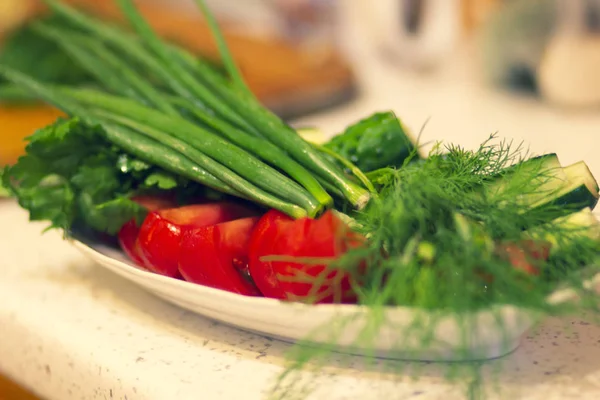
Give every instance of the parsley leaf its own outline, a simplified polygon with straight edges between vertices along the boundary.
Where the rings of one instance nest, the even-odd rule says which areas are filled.
[[[78,118],[60,120],[40,130],[28,138],[27,152],[15,165],[7,167],[2,174],[2,180],[5,187],[19,199],[19,204],[29,211],[31,220],[47,220],[51,222],[50,228],[59,228],[67,231],[74,225],[79,223],[101,232],[115,235],[124,223],[134,218],[139,222],[145,217],[145,209],[130,199],[134,194],[150,189],[160,191],[174,189],[181,183],[170,174],[141,160],[134,158],[108,142],[102,128],[84,125]]]

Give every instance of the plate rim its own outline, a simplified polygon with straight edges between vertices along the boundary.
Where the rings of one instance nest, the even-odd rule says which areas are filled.
[[[99,258],[110,264],[116,263],[129,274],[134,274],[141,278],[150,280],[156,284],[166,284],[183,289],[201,289],[208,295],[214,296],[227,301],[242,302],[263,307],[275,307],[283,305],[294,308],[299,311],[323,312],[327,313],[336,312],[351,315],[368,312],[369,307],[364,305],[350,304],[307,304],[299,302],[288,302],[278,299],[255,296],[247,296],[211,287],[160,275],[143,269],[135,265],[129,260],[123,260],[112,257],[102,252],[99,248],[106,248],[119,253],[127,257],[122,249],[114,248],[101,244],[89,244],[73,238],[66,239],[80,251],[95,258]],[[430,315],[444,316],[455,315],[476,315],[491,312],[495,310],[508,309],[518,310],[522,312],[536,312],[522,307],[509,304],[498,303],[475,311],[462,313],[427,310],[409,306],[386,306],[386,312],[403,313],[413,313],[417,312]],[[546,299],[554,305],[558,305],[573,300],[577,294],[570,287],[553,291]],[[600,284],[600,271],[591,278],[585,281],[585,285],[593,285]]]

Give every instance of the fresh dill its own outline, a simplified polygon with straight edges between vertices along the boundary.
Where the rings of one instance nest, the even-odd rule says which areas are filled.
[[[578,205],[548,204],[532,206],[532,199],[557,179],[557,173],[529,155],[522,145],[499,140],[493,135],[474,151],[457,146],[437,144],[426,159],[407,163],[400,169],[386,169],[387,176],[377,198],[364,210],[352,214],[358,231],[369,237],[368,242],[331,264],[333,268],[348,269],[357,279],[358,302],[365,307],[359,331],[350,347],[368,349],[362,352],[366,363],[382,364],[377,360],[376,341],[393,327],[393,340],[400,357],[427,352],[435,343],[441,324],[448,324],[444,318],[450,316],[455,323],[462,341],[455,350],[463,353],[460,358],[467,360],[483,359],[482,349],[474,346],[472,318],[489,312],[490,322],[498,332],[504,332],[512,322],[513,315],[505,311],[514,306],[537,316],[554,315],[596,304],[592,302],[573,304],[551,303],[548,296],[558,288],[568,286],[582,298],[590,298],[589,291],[582,283],[582,270],[588,276],[600,272],[595,263],[600,253],[600,242],[576,224],[569,225],[558,222],[579,211]],[[282,399],[301,392],[296,373],[308,367],[326,366],[326,358],[336,351],[335,346],[314,346],[308,337],[306,343],[297,344],[290,353],[290,364],[280,378],[276,391]],[[356,319],[340,317],[313,334],[328,336],[328,343],[339,342],[349,324],[357,324]],[[481,373],[479,365],[470,363],[448,366],[448,376],[472,377]],[[525,257],[529,270],[520,267],[507,249],[522,250],[519,244],[537,245]],[[396,325],[390,315],[403,307],[413,311],[412,321]],[[550,253],[543,259],[536,259],[535,253],[545,250]],[[398,364],[385,364],[397,373],[403,367]],[[470,386],[470,393],[479,389]]]

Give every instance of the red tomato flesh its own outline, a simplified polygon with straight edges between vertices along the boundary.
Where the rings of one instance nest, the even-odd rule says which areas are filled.
[[[180,243],[183,233],[191,229],[217,224],[236,219],[255,215],[254,210],[232,203],[208,203],[154,211],[149,213],[141,226],[137,241],[140,249],[140,254],[146,268],[152,271],[165,276],[180,278],[178,266]]]
[[[182,234],[179,264],[179,271],[185,280],[195,283],[248,296],[259,296],[260,293],[252,281],[248,269],[248,248],[252,231],[259,219],[258,217],[250,217],[213,225],[189,230]]]
[[[530,275],[540,275],[540,265],[549,258],[551,247],[551,243],[545,241],[523,240],[516,243],[502,243],[499,247],[499,252],[502,257],[510,261],[513,267],[518,270]]]
[[[280,256],[334,259],[362,242],[357,234],[353,233],[333,212],[328,211],[317,219],[302,218],[295,220],[278,211],[271,210],[261,218],[254,231],[250,242],[249,265],[250,273],[259,290],[267,297],[288,300],[311,300],[317,303],[346,302],[356,299],[351,290],[351,279],[348,273],[328,268],[326,263],[309,263],[298,260],[272,261],[264,260],[264,256]]]
[[[120,246],[130,259],[140,266],[144,266],[144,262],[141,256],[139,247],[137,245],[137,239],[139,231],[139,228],[135,220],[131,220],[122,227],[118,233],[118,239]]]
[[[122,227],[118,234],[118,240],[122,249],[123,249],[130,259],[140,266],[144,266],[144,262],[140,252],[140,249],[137,243],[137,239],[140,229],[135,220],[131,220]],[[162,209],[175,207],[176,203],[172,198],[164,197],[137,196],[132,198],[132,200],[140,204],[149,211],[153,211]]]

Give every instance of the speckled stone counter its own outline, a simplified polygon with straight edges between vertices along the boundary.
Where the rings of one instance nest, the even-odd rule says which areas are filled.
[[[283,355],[288,345],[221,325],[171,306],[90,262],[54,232],[39,236],[43,225],[27,223],[27,216],[11,200],[0,203],[0,320],[0,371],[44,398],[52,400],[89,399],[181,399],[263,399],[283,366]],[[600,399],[600,327],[578,320],[548,320],[538,332],[530,333],[516,352],[503,360],[503,373],[491,381],[501,385],[504,399]],[[415,382],[401,376],[382,375],[361,369],[359,358],[353,359],[350,366],[341,365],[335,357],[328,362],[338,372],[333,376],[320,375],[311,378],[317,387],[311,399],[464,399],[460,386],[447,386],[436,364],[425,365],[423,378]]]
[[[288,345],[224,326],[169,305],[89,261],[54,232],[41,236],[43,224],[27,224],[27,216],[12,201],[0,200],[0,371],[44,398],[52,400],[91,399],[165,400],[228,399],[263,400],[281,370]],[[491,93],[475,83],[473,70],[455,63],[433,76],[414,75],[392,67],[373,63],[374,56],[359,49],[360,37],[347,37],[356,45],[352,53],[363,88],[362,97],[355,103],[326,115],[317,115],[299,122],[305,124],[317,124],[330,133],[338,131],[351,121],[375,110],[392,109],[415,131],[431,116],[422,140],[444,139],[470,147],[475,146],[493,132],[528,143],[535,153],[556,151],[565,165],[585,158],[596,177],[600,177],[600,113],[556,112],[527,98],[510,98],[507,94]],[[581,319],[565,320],[550,319],[536,332],[529,332],[516,352],[502,360],[504,372],[492,379],[502,390],[502,395],[491,398],[541,400],[564,399],[600,399],[600,328]],[[448,385],[437,364],[425,365],[417,382],[403,376],[381,375],[360,366],[360,359],[353,359],[350,366],[342,365],[337,358],[327,362],[337,373],[303,377],[316,386],[311,399],[438,399],[451,400],[464,398],[462,387]],[[498,389],[490,385],[488,390],[493,393]]]

